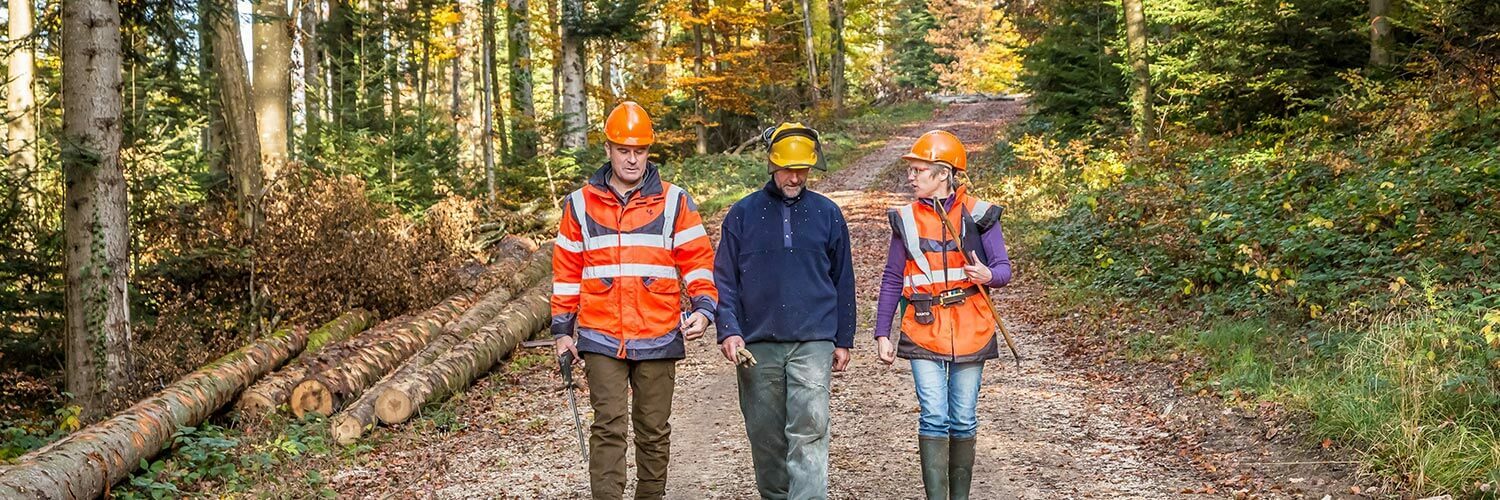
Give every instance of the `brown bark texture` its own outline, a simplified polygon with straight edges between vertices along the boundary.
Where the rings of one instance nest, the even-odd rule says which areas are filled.
[[[251,28],[254,47],[253,97],[259,135],[259,150],[264,168],[263,175],[264,179],[276,179],[287,160],[290,103],[291,97],[291,57],[292,53],[291,20],[289,16],[287,0],[259,0],[254,3],[255,23]]]
[[[308,368],[306,364],[294,361],[292,364],[262,379],[246,390],[235,405],[236,413],[242,418],[264,416],[286,402],[294,385],[308,375]],[[346,339],[363,331],[379,319],[374,313],[363,309],[356,309],[345,314],[309,333],[306,346],[298,357],[298,361],[314,358],[325,345]]]
[[[465,340],[487,323],[493,323],[504,306],[514,295],[547,279],[549,286],[551,246],[547,245],[536,252],[530,258],[520,262],[526,262],[525,268],[502,274],[509,278],[482,300],[458,319],[446,326],[443,334],[433,340],[419,353],[415,355],[374,385],[358,399],[346,406],[345,410],[330,420],[330,432],[338,443],[345,445],[355,442],[371,429],[376,421],[375,408],[378,397],[396,382],[410,379],[421,369],[450,350],[455,345]]]
[[[392,424],[403,422],[410,418],[421,405],[445,397],[470,384],[480,375],[486,372],[528,337],[544,328],[550,320],[549,300],[551,291],[550,279],[523,292],[520,298],[508,305],[484,328],[416,372],[413,377],[395,382],[378,397],[375,406],[375,414],[383,423]]]
[[[34,498],[73,499],[94,498],[103,495],[109,486],[125,477],[142,462],[170,445],[173,434],[183,427],[197,425],[228,402],[241,390],[303,349],[307,339],[307,331],[289,329],[276,332],[229,354],[191,373],[152,396],[100,423],[90,426],[19,458],[15,465],[0,469],[0,498]]]
[[[423,313],[414,321],[385,335],[366,338],[356,337],[358,341],[330,347],[310,365],[311,375],[295,385],[290,396],[290,407],[299,419],[309,412],[331,415],[400,363],[420,350],[441,330],[444,324],[456,317],[473,302],[473,294],[464,293],[450,298]]]
[[[235,3],[224,2],[208,10],[214,39],[212,48],[217,74],[218,91],[225,132],[229,135],[227,143],[229,169],[234,182],[237,207],[247,228],[255,228],[259,223],[259,198],[263,180],[257,124],[252,105],[250,82],[247,77],[247,63],[242,48],[242,40]]]
[[[66,387],[82,410],[81,419],[86,423],[96,421],[109,413],[113,398],[131,379],[130,360],[131,330],[128,295],[129,257],[129,228],[126,186],[120,154],[122,138],[122,53],[118,2],[103,0],[71,0],[62,5],[61,35],[63,132],[60,144],[65,189],[63,219],[64,234]]]

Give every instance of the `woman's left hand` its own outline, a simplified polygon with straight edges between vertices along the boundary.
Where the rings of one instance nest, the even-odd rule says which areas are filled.
[[[982,285],[989,283],[993,277],[993,275],[989,268],[978,258],[977,253],[971,251],[970,254],[972,264],[964,266],[964,270],[968,279],[975,284]]]

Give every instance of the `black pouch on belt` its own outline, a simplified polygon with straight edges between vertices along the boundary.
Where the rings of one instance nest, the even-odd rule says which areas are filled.
[[[926,325],[932,324],[935,320],[933,313],[933,298],[931,294],[917,292],[912,294],[908,301],[914,311],[914,318],[919,324]]]

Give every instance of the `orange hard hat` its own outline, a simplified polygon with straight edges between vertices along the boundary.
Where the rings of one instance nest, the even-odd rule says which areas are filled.
[[[923,134],[913,145],[909,153],[901,157],[904,159],[919,160],[931,162],[939,162],[947,164],[959,171],[965,171],[967,164],[967,153],[965,147],[955,135],[949,132],[941,130],[933,130]]]
[[[646,110],[634,101],[625,101],[616,106],[609,114],[605,122],[604,130],[606,139],[612,143],[629,146],[646,146],[654,143],[654,133],[651,120]]]

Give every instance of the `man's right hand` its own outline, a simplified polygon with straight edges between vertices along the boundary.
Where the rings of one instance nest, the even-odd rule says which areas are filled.
[[[737,351],[746,346],[741,336],[735,335],[726,338],[720,345],[721,352],[727,360],[736,365],[739,363]]]
[[[577,350],[573,337],[569,336],[562,336],[555,339],[555,349],[557,357],[562,357],[564,353],[571,353],[574,359],[573,364],[577,366],[581,366],[583,361]]]

